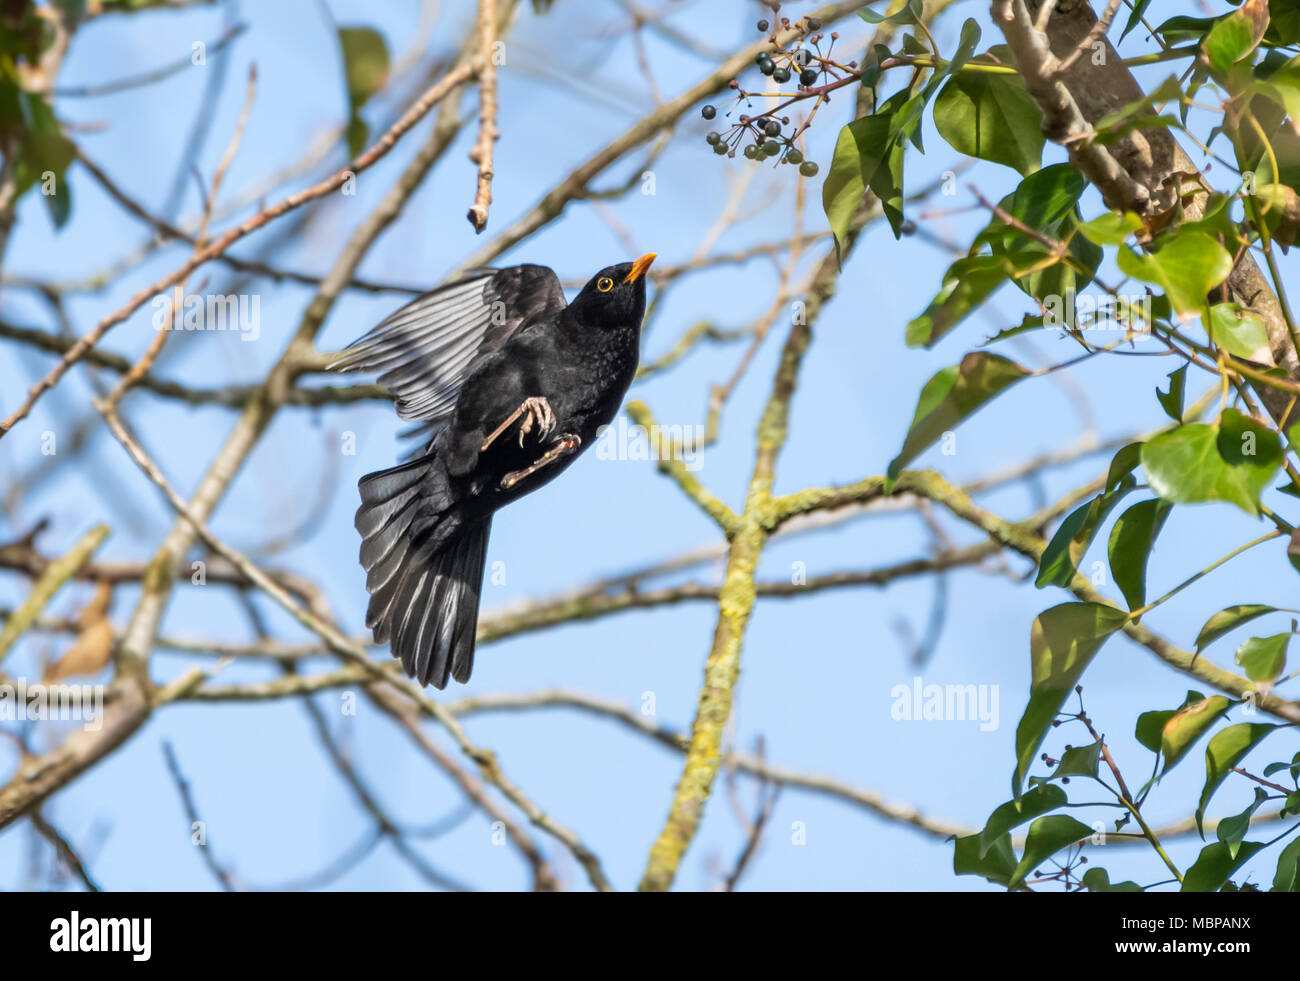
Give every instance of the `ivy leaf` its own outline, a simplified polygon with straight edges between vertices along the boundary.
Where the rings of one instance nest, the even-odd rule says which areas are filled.
[[[1065,603],[1046,610],[1035,619],[1031,629],[1031,658],[1032,672],[1031,695],[1016,731],[1017,766],[1013,779],[1013,793],[1018,797],[1025,777],[1044,736],[1064,701],[1104,641],[1127,621],[1127,614],[1112,606],[1098,603]]]
[[[1102,746],[1102,742],[1099,740],[1086,746],[1067,748],[1052,775],[1051,779],[1075,775],[1093,777],[1097,777]]]
[[[1277,608],[1268,605],[1252,604],[1242,604],[1228,607],[1216,613],[1204,624],[1196,639],[1196,650],[1198,654],[1210,643],[1239,626],[1268,613],[1275,612]]]
[[[1282,674],[1286,664],[1287,648],[1291,633],[1282,633],[1264,638],[1250,638],[1239,646],[1235,655],[1235,660],[1252,682],[1272,684]]]
[[[908,323],[905,340],[908,345],[930,347],[984,302],[987,297],[1012,276],[1015,268],[1006,257],[994,255],[977,255],[957,259],[945,273],[940,291],[930,303],[924,312]]]
[[[1058,851],[1094,833],[1092,828],[1067,815],[1054,815],[1036,819],[1030,826],[1026,839],[1024,853],[1007,884],[1009,889],[1018,887],[1037,865]]]
[[[852,220],[875,173],[888,154],[896,136],[892,112],[879,112],[853,121],[841,129],[828,175],[823,185],[823,206],[838,247],[842,246]]]
[[[1121,591],[1130,610],[1140,609],[1145,603],[1145,588],[1146,570],[1150,552],[1172,506],[1168,502],[1158,499],[1140,502],[1127,509],[1117,520],[1111,531],[1108,548],[1108,558],[1113,580]]]
[[[1231,853],[1227,845],[1222,842],[1215,842],[1202,849],[1195,863],[1186,871],[1181,888],[1181,892],[1212,892],[1220,889],[1234,872],[1265,845],[1258,842],[1240,842],[1235,854]]]
[[[373,28],[363,27],[340,27],[337,32],[343,63],[345,85],[349,103],[349,118],[347,134],[349,152],[354,158],[364,149],[368,135],[368,127],[360,116],[360,111],[372,95],[383,85],[389,70],[389,54],[387,44],[382,34]]]
[[[1153,438],[1143,445],[1141,456],[1150,487],[1161,497],[1175,503],[1192,503],[1219,500],[1235,504],[1252,515],[1257,514],[1260,494],[1281,465],[1282,453],[1277,434],[1233,409],[1226,409],[1217,425],[1187,424]]]
[[[1128,19],[1120,37],[1121,42],[1141,21],[1146,10],[1150,4],[1152,0],[1138,0],[1133,5]]]
[[[1263,0],[1247,0],[1239,9],[1219,20],[1210,31],[1203,42],[1205,56],[1211,70],[1217,75],[1226,75],[1231,67],[1251,53],[1263,38],[1269,22],[1268,10]]]
[[[1011,255],[1018,267],[1032,271],[1015,278],[1016,285],[1028,295],[1041,300],[1071,296],[1088,285],[1102,258],[1102,249],[1083,237],[1071,237],[1077,223],[1077,202],[1088,184],[1070,164],[1056,164],[1042,169],[1024,178],[1014,192],[1003,199],[998,205],[1014,219],[1053,238],[1070,240],[1068,255],[1074,260],[1073,264],[1058,260],[1043,268],[1036,268],[1052,257],[1042,243],[1020,229],[997,218],[976,238],[975,245],[987,243],[995,255]]]
[[[1127,444],[1119,449],[1113,457],[1109,467],[1104,492],[1108,493],[1114,490],[1123,478],[1134,470],[1141,461],[1141,449],[1143,444],[1139,442]]]
[[[1245,834],[1249,830],[1250,820],[1255,812],[1268,797],[1267,793],[1260,787],[1254,787],[1254,801],[1243,812],[1221,820],[1216,829],[1216,838],[1227,846],[1230,858],[1235,858]]]
[[[912,423],[899,454],[891,461],[887,470],[888,481],[891,485],[905,466],[942,435],[1008,386],[1030,374],[1026,369],[1001,356],[985,352],[973,352],[966,355],[959,364],[938,372],[923,387]]]
[[[1135,725],[1135,737],[1139,743],[1154,753],[1160,753],[1163,729],[1166,723],[1179,711],[1187,706],[1204,700],[1205,696],[1197,691],[1189,690],[1179,709],[1151,711],[1140,714]]]
[[[1081,878],[1081,885],[1092,892],[1143,892],[1141,886],[1130,880],[1111,884],[1107,870],[1099,867],[1090,867]]]
[[[1272,888],[1272,892],[1300,892],[1300,838],[1295,838],[1283,849],[1279,857]]]
[[[1063,789],[1055,784],[1042,783],[1028,790],[1019,798],[1004,803],[994,810],[980,834],[980,853],[981,857],[1008,832],[1019,825],[1065,805],[1068,799]]]
[[[1210,291],[1224,281],[1233,267],[1232,257],[1222,245],[1208,234],[1198,230],[1182,230],[1173,234],[1158,252],[1148,255],[1141,255],[1126,247],[1120,247],[1117,258],[1119,267],[1125,274],[1162,286],[1175,312],[1183,315],[1199,313],[1206,304],[1206,298]]]
[[[939,92],[934,104],[934,123],[940,134],[957,152],[1009,166],[1026,175],[1038,169],[1045,140],[1041,128],[1040,112],[1018,76],[977,72],[954,74]]]
[[[1242,309],[1237,303],[1218,303],[1210,308],[1210,335],[1215,344],[1232,355],[1245,359],[1272,365],[1273,359],[1265,326],[1261,318],[1255,314]]]
[[[1108,212],[1088,222],[1080,224],[1077,230],[1087,239],[1097,245],[1119,245],[1125,242],[1128,237],[1143,226],[1141,218],[1132,212]]]
[[[1071,513],[1060,525],[1040,557],[1039,570],[1035,583],[1037,589],[1051,585],[1067,587],[1076,573],[1078,564],[1089,547],[1101,525],[1118,502],[1134,488],[1134,481],[1130,478],[1122,481],[1114,491],[1098,495]]]
[[[986,848],[981,848],[980,835],[976,834],[955,838],[954,871],[956,875],[978,875],[999,885],[1007,885],[1017,866],[1016,856],[1012,847],[1010,833],[1002,835]]]
[[[1231,701],[1223,695],[1213,695],[1201,701],[1188,705],[1177,712],[1164,724],[1161,736],[1161,751],[1164,757],[1164,764],[1161,770],[1161,776],[1167,774],[1185,755],[1192,746],[1230,707]]]
[[[1168,392],[1163,392],[1157,389],[1156,396],[1166,414],[1177,423],[1182,421],[1183,409],[1185,398],[1185,380],[1188,366],[1185,364],[1168,375],[1170,387]]]

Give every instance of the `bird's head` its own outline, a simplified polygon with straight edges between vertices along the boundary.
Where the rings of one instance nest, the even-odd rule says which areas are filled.
[[[630,325],[639,327],[645,312],[645,273],[656,257],[656,253],[649,253],[632,262],[626,262],[604,268],[587,283],[570,306],[582,321],[597,326],[612,327]]]

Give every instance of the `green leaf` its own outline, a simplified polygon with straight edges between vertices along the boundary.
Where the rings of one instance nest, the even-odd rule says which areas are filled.
[[[905,340],[908,345],[930,347],[983,303],[985,299],[1010,278],[1014,271],[1012,263],[1004,256],[978,255],[957,259],[945,273],[941,289],[924,312],[908,323]]]
[[[1183,315],[1200,313],[1205,306],[1209,292],[1225,280],[1233,266],[1232,257],[1220,243],[1204,232],[1197,230],[1182,230],[1173,234],[1158,252],[1148,255],[1141,255],[1126,247],[1120,247],[1117,258],[1120,269],[1126,274],[1162,286],[1175,312]]]
[[[1230,857],[1235,858],[1246,833],[1249,829],[1251,817],[1268,796],[1262,788],[1254,787],[1254,801],[1243,812],[1221,820],[1216,829],[1216,839],[1228,846]]]
[[[829,172],[823,186],[823,206],[836,241],[841,246],[871,180],[889,152],[896,138],[892,112],[879,112],[856,120],[841,128]]]
[[[909,25],[918,23],[922,15],[921,0],[908,0],[907,4],[893,15],[887,16],[875,12],[868,8],[862,8],[857,11],[857,15],[869,24]]]
[[[1252,682],[1270,684],[1279,678],[1285,668],[1290,633],[1282,633],[1268,637],[1248,639],[1239,646],[1235,655],[1235,661],[1244,671]]]
[[[1109,467],[1104,492],[1108,493],[1114,490],[1123,478],[1134,470],[1141,461],[1142,442],[1134,442],[1121,447],[1115,454]]]
[[[1220,19],[1209,32],[1203,43],[1205,56],[1211,70],[1217,75],[1225,75],[1234,64],[1240,61],[1253,51],[1263,36],[1268,24],[1267,12],[1261,3],[1246,4],[1231,14]],[[1250,15],[1250,11],[1257,8],[1263,14],[1262,21]]]
[[[1201,701],[1188,705],[1177,712],[1165,723],[1161,736],[1161,751],[1164,757],[1164,764],[1161,770],[1161,776],[1168,773],[1184,756],[1195,743],[1231,706],[1231,701],[1223,695],[1213,695]]]
[[[1096,777],[1098,773],[1102,742],[1099,740],[1086,746],[1069,748],[1065,751],[1050,779],[1074,775]]]
[[[875,172],[868,183],[870,189],[880,201],[882,210],[894,234],[896,240],[902,237],[904,194],[904,172],[905,142],[899,139],[890,149],[882,165]]]
[[[14,169],[15,195],[20,196],[32,187],[43,183],[49,174],[54,175],[56,196],[66,195],[67,185],[64,175],[76,152],[74,144],[65,136],[62,128],[45,98],[35,93],[20,92],[16,101],[20,118],[16,122],[22,129]],[[70,207],[70,198],[65,197],[60,209]]]
[[[1276,434],[1232,408],[1222,412],[1218,425],[1187,424],[1153,438],[1143,445],[1141,456],[1150,487],[1161,497],[1174,503],[1193,503],[1219,500],[1235,504],[1252,515],[1257,513],[1260,494],[1281,465],[1282,451]]]
[[[1142,888],[1135,882],[1128,880],[1111,884],[1107,870],[1099,867],[1090,867],[1081,878],[1082,886],[1092,892],[1143,892]]]
[[[1013,218],[1025,225],[1055,239],[1070,239],[1068,254],[1073,264],[1052,255],[1042,243],[1016,226],[995,218],[975,240],[975,246],[988,243],[994,255],[1011,255],[1019,269],[1032,270],[1015,277],[1016,285],[1028,295],[1043,301],[1071,297],[1089,284],[1103,256],[1102,249],[1084,238],[1073,235],[1078,216],[1077,202],[1088,184],[1070,164],[1055,164],[1024,177],[1015,192],[1002,199],[999,206]],[[1055,261],[1039,269],[1047,258]]]
[[[1203,701],[1205,697],[1201,692],[1189,690],[1184,700],[1178,709],[1170,710],[1149,711],[1139,715],[1135,729],[1135,737],[1139,743],[1154,753],[1159,753],[1161,749],[1162,735],[1165,724],[1179,711],[1189,705]]]
[[[1026,91],[1018,76],[971,72],[953,75],[939,92],[934,104],[934,123],[940,134],[957,152],[1010,166],[1025,175],[1039,169],[1044,140],[1038,107]]]
[[[1002,834],[989,848],[981,849],[980,835],[973,834],[955,839],[954,870],[955,875],[978,875],[999,885],[1007,885],[1016,867],[1016,858],[1009,834]]]
[[[1067,796],[1062,788],[1053,784],[1043,783],[1028,790],[1019,798],[1004,803],[994,810],[980,834],[980,857],[1009,831],[1025,822],[1063,806],[1067,803]]]
[[[1300,837],[1296,837],[1284,848],[1279,856],[1272,888],[1272,892],[1300,892]]]
[[[1020,885],[1036,866],[1060,850],[1095,833],[1092,828],[1067,815],[1052,815],[1036,819],[1030,826],[1026,839],[1024,852],[1007,885],[1010,890]]]
[[[1213,892],[1221,888],[1232,874],[1252,856],[1265,846],[1258,842],[1241,842],[1234,856],[1224,842],[1215,842],[1202,849],[1195,863],[1185,872],[1181,892]]]
[[[351,110],[359,110],[384,83],[389,69],[389,52],[383,35],[375,29],[366,27],[340,27],[338,31],[338,38],[342,54],[346,87]]]
[[[1104,641],[1127,621],[1127,614],[1107,604],[1091,603],[1065,603],[1046,610],[1035,619],[1031,629],[1031,654],[1032,678],[1030,698],[1017,728],[1016,736],[1017,766],[1013,779],[1013,793],[1019,797],[1024,779],[1046,732],[1066,698]]]
[[[1118,245],[1124,242],[1143,225],[1141,218],[1132,212],[1108,212],[1091,221],[1078,225],[1078,231],[1087,239],[1097,245]]]
[[[1137,26],[1141,23],[1144,13],[1153,0],[1138,0],[1132,6],[1131,12],[1120,37],[1121,41]]]
[[[383,35],[369,27],[340,27],[337,32],[343,63],[345,85],[348,97],[349,109],[346,138],[350,155],[357,156],[365,148],[369,130],[359,112],[373,94],[383,85],[389,71],[389,52]]]
[[[1206,621],[1196,639],[1196,650],[1198,654],[1210,643],[1239,626],[1277,609],[1273,606],[1256,604],[1242,604],[1228,607],[1218,612]]]
[[[1177,423],[1182,421],[1183,409],[1185,398],[1185,380],[1188,365],[1184,364],[1169,374],[1170,387],[1168,392],[1163,392],[1157,388],[1156,395],[1158,400],[1166,414]]]
[[[1210,335],[1215,344],[1232,355],[1249,360],[1271,364],[1272,356],[1265,325],[1259,316],[1243,309],[1236,303],[1227,302],[1216,304],[1210,308]]]
[[[1108,556],[1112,577],[1124,596],[1130,610],[1137,610],[1145,604],[1145,590],[1146,570],[1150,552],[1171,508],[1168,502],[1158,499],[1139,502],[1127,509],[1117,520],[1111,531],[1108,548]]]
[[[1134,487],[1134,482],[1130,479],[1122,481],[1114,491],[1098,495],[1071,513],[1060,525],[1040,557],[1039,570],[1035,583],[1037,589],[1051,585],[1068,587],[1077,571],[1078,564],[1087,550],[1104,520],[1117,503]]]
[[[1159,34],[1168,44],[1175,45],[1190,41],[1200,42],[1204,36],[1214,25],[1217,19],[1212,17],[1198,18],[1182,15],[1170,18],[1155,28],[1155,33]]]
[[[967,353],[959,365],[939,371],[923,388],[912,423],[899,454],[890,462],[887,472],[888,481],[893,481],[907,464],[946,432],[1007,387],[1030,373],[1007,358],[986,352]]]

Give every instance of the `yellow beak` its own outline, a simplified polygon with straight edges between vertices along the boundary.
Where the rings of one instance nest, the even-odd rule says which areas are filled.
[[[625,280],[628,283],[634,282],[642,276],[654,261],[656,257],[656,253],[648,253],[635,260],[632,267]]]

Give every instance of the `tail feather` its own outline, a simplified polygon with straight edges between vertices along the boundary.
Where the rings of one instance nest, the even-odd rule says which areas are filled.
[[[371,598],[366,621],[378,643],[390,643],[392,654],[400,659],[407,673],[422,683],[444,688],[450,677],[464,684],[472,670],[479,598],[491,518],[465,523],[456,511],[431,454],[397,467],[368,475],[360,483],[362,502],[355,523],[363,537],[361,557]]]

